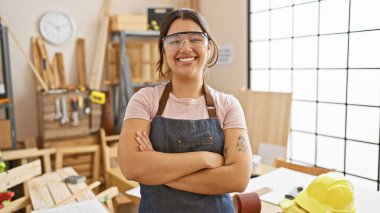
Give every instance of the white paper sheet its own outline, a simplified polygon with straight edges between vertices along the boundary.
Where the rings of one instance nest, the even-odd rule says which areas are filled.
[[[272,191],[260,196],[260,199],[277,205],[281,201],[285,198],[285,194],[289,193],[293,188],[301,186],[305,188],[308,186],[315,177],[315,176],[310,175],[283,168],[280,168],[273,171],[255,178],[251,179],[245,191],[243,192],[251,192],[259,189],[265,187],[272,189]]]
[[[139,185],[138,187],[136,187],[127,191],[126,190],[126,194],[136,197],[141,198],[140,189]]]
[[[83,201],[76,203],[70,204],[59,207],[43,210],[36,211],[32,211],[32,213],[84,213],[82,212],[91,213],[108,213],[108,212],[102,205],[98,200],[94,199],[92,200]]]

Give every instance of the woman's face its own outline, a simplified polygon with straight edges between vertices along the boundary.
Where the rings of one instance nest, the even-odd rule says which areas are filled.
[[[169,67],[172,72],[172,78],[202,78],[204,68],[207,62],[208,52],[208,40],[204,33],[202,35],[202,30],[199,25],[191,20],[187,19],[176,19],[171,25],[168,31],[167,36],[164,40],[164,57]],[[187,33],[189,32],[197,32],[195,33]],[[182,34],[181,32],[188,32]]]

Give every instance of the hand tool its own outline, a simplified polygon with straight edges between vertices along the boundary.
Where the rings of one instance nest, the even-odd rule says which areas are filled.
[[[67,109],[66,98],[67,97],[63,96],[61,97],[62,111],[63,114],[60,122],[61,126],[62,126],[66,125],[69,121],[69,118],[67,114]]]
[[[92,91],[91,94],[91,102],[98,104],[104,104],[106,101],[106,94],[104,92],[98,91]]]
[[[83,118],[84,114],[84,105],[83,96],[79,95],[78,97],[78,101],[79,115],[79,119]]]
[[[74,98],[71,98],[71,102],[72,114],[72,126],[78,126],[79,124],[79,118],[78,105],[78,101],[76,97],[72,97]]]
[[[55,118],[56,120],[60,120],[62,118],[62,114],[60,110],[60,99],[57,95],[57,97],[55,97]]]
[[[88,115],[91,113],[91,101],[90,96],[86,96],[85,101],[85,114]]]
[[[84,183],[86,179],[86,177],[84,176],[74,175],[70,175],[72,176],[69,176],[64,179],[65,183],[76,184],[80,183]]]

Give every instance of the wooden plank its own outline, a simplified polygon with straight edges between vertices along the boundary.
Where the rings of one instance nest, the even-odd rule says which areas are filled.
[[[119,68],[117,52],[116,47],[111,41],[107,46],[107,65],[108,81],[111,85],[115,85],[119,83],[119,77],[118,79]]]
[[[107,189],[96,195],[97,198],[100,202],[105,203],[106,203],[108,210],[110,213],[114,213],[115,211],[113,204],[113,200],[112,198],[116,197],[119,193],[117,187],[111,187]]]
[[[44,177],[42,176],[34,178],[28,182],[28,186],[32,204],[34,210],[40,210],[50,208],[54,206],[54,202],[50,195],[49,188],[48,190],[47,184]]]
[[[66,88],[67,86],[66,82],[66,78],[64,64],[64,60],[63,53],[59,52],[57,53],[56,54],[57,62],[57,66],[59,77],[60,84],[60,88]]]
[[[51,66],[49,60],[48,54],[46,48],[42,39],[41,38],[37,38],[37,44],[39,51],[41,55],[42,63],[42,68],[43,72],[46,72],[48,81],[49,83],[49,88],[54,89],[56,89],[56,82],[54,78],[53,77]]]
[[[65,157],[65,159],[63,163],[63,167],[70,166],[78,165],[83,164],[87,164],[92,163],[92,155],[88,154],[86,155],[76,155]]]
[[[50,140],[45,140],[43,144],[45,148],[54,147],[58,148],[59,147],[79,146],[90,145],[99,143],[99,139],[97,135],[86,135],[88,136],[75,137],[58,139]]]
[[[61,177],[57,172],[51,172],[53,173],[48,173],[43,175],[43,177],[48,188],[53,199],[55,204],[71,196],[72,195],[70,191],[66,186]]]
[[[2,174],[0,177],[0,190],[3,189],[8,189],[19,184],[24,182],[29,179],[42,173],[41,164],[40,160],[36,160],[32,162],[9,170],[4,174],[6,175]]]
[[[81,195],[89,191],[90,191],[96,187],[100,185],[100,183],[99,181],[95,181],[88,186],[75,193],[73,193],[73,195],[61,201],[54,206],[56,207],[60,206],[65,205],[73,201],[77,198],[83,196]]]
[[[43,80],[46,82],[47,82],[47,78],[46,74],[42,72],[42,61],[41,56],[38,49],[37,40],[35,37],[32,37],[32,51],[33,63],[40,76],[42,76]],[[42,86],[40,84],[36,84],[37,90],[37,91],[41,91],[42,90]]]
[[[48,183],[48,187],[52,197],[53,198],[55,203],[58,203],[66,199],[72,195],[71,191],[67,188],[66,184],[62,181],[60,182],[56,182]],[[75,201],[72,201],[68,203],[75,203]]]
[[[37,79],[37,80],[41,85],[46,92],[48,89],[47,85],[41,77],[38,70],[36,68],[31,60],[30,60],[28,55],[21,45],[15,34],[14,34],[12,30],[8,29],[8,31],[11,36],[14,40],[17,46],[26,60],[27,60],[29,67],[32,69],[33,73]]]
[[[29,148],[27,149],[14,150],[4,151],[2,152],[3,158],[4,161],[17,160],[17,159],[26,158],[30,158],[43,156],[46,154],[51,154],[55,153],[55,149],[54,148],[48,149],[41,149],[33,148]]]
[[[76,136],[85,135],[90,133],[88,127],[76,127],[74,128],[69,128],[69,132],[65,131],[62,131],[62,129],[55,129],[51,130],[47,129],[45,131],[45,139],[53,139],[58,137],[59,138],[69,137]]]
[[[0,208],[0,212],[16,212],[16,211],[21,209],[25,207],[30,204],[31,201],[29,196],[25,196],[18,199],[14,200],[13,199],[11,203],[6,205],[1,209]]]
[[[57,171],[62,178],[63,179],[71,175],[78,175],[73,168],[69,167],[65,167]],[[85,183],[69,184],[68,182],[67,187],[70,189],[71,193],[75,193],[78,192],[83,189],[86,188],[87,184]],[[91,191],[88,191],[84,193],[80,197],[76,198],[77,201],[86,200],[95,198],[95,194]]]
[[[98,38],[96,43],[97,45],[95,49],[94,65],[93,66],[90,79],[90,88],[94,90],[99,90],[101,85],[101,80],[103,72],[104,64],[106,53],[106,49],[108,40],[109,28],[110,5],[112,4],[112,0],[105,0],[104,3],[103,9],[103,13],[101,19],[100,30],[99,28]]]
[[[86,87],[87,87],[86,67],[85,60],[85,40],[82,38],[78,38],[76,43],[77,57],[77,68],[78,76],[79,86]]]

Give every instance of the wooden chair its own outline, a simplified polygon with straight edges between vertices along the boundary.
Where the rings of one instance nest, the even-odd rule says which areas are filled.
[[[42,172],[41,161],[38,159],[34,161],[14,168],[0,174],[0,191],[8,190],[9,189],[20,184],[25,183],[30,179],[41,174]],[[21,209],[26,208],[31,203],[30,198],[28,193],[24,193],[24,196],[12,201],[12,202],[4,207],[5,208],[0,209],[0,212],[8,213],[9,212],[14,212]]]
[[[84,145],[86,146],[68,147],[62,147],[56,148],[55,167],[56,170],[61,168],[65,165],[63,165],[63,160],[65,156],[80,155],[92,155],[92,160],[91,158],[92,163],[91,182],[96,181],[99,179],[100,159],[100,149],[98,145]],[[76,168],[76,165],[71,166],[80,174],[82,170],[79,164]],[[90,175],[86,175],[84,176],[88,176]]]
[[[52,171],[51,159],[51,155],[55,154],[56,149],[52,148],[42,149],[32,148],[29,148],[25,149],[20,149],[14,150],[2,151],[2,157],[4,161],[7,161],[20,160],[22,165],[27,163],[30,159],[41,158],[42,158],[43,162],[43,172],[47,173]]]
[[[117,158],[117,144],[119,140],[119,135],[112,135],[106,136],[104,129],[100,129],[101,144],[103,153],[103,164],[105,172],[105,181],[107,188],[109,185],[110,187],[112,182],[110,176],[111,175],[115,174],[115,171],[120,171],[121,176],[122,175],[118,165]],[[138,183],[133,181],[129,181],[124,178],[123,185],[121,186],[117,186],[119,187],[119,191],[125,191],[133,188],[139,185],[138,184]]]
[[[247,128],[252,150],[252,153],[257,154],[260,143],[265,143],[277,145],[284,147],[286,149],[290,127],[290,118],[292,97],[291,93],[261,92],[254,91],[246,89],[241,89],[238,94],[237,97],[243,108],[247,124]]]
[[[294,164],[286,161],[278,157],[276,157],[274,162],[274,166],[278,168],[281,167],[304,173],[316,176],[332,171],[335,171],[333,170],[320,167],[310,167],[297,164]]]
[[[125,178],[122,173],[118,165],[117,158],[117,144],[119,140],[119,135],[111,135],[107,136],[103,127],[100,131],[100,137],[102,149],[103,157],[103,166],[104,170],[105,186],[108,187],[114,186],[118,187],[119,191],[122,192],[122,195],[116,196],[115,200],[117,208],[122,205],[131,203],[131,200],[124,195],[123,193],[128,190],[137,187],[138,183],[134,181],[130,181]]]

